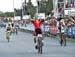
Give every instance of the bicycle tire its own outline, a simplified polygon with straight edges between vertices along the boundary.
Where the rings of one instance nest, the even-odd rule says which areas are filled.
[[[40,39],[38,37],[38,46],[37,44],[38,48],[38,53],[40,53]]]
[[[42,55],[42,46],[40,46],[40,52]]]

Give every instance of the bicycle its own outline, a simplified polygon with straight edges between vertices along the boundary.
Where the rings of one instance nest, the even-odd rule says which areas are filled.
[[[6,38],[8,42],[10,41],[10,37],[11,31],[6,31]]]
[[[42,34],[38,34],[37,37],[37,41],[38,53],[42,54],[42,45],[43,47],[42,38]]]

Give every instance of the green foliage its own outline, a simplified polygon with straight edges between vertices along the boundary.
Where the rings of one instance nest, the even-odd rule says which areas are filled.
[[[24,6],[23,9],[23,14],[25,15],[30,14],[32,18],[36,12],[36,9],[33,5],[31,1],[31,0],[28,1],[30,2],[26,3],[28,4]],[[15,15],[18,16],[22,16],[22,9],[15,9]]]
[[[46,7],[46,12],[48,12],[52,10],[53,8],[53,0],[48,0]]]
[[[0,15],[1,14],[4,12],[0,11]]]
[[[14,12],[6,12],[4,13],[0,11],[0,16],[5,17],[13,17],[14,16]]]
[[[23,11],[20,9],[16,9],[15,7],[14,11],[15,9],[15,16],[21,16],[23,14],[21,12]]]
[[[31,2],[30,0],[27,4],[27,14],[28,12],[31,16],[32,18],[36,12],[36,9]]]
[[[4,15],[5,13],[5,17],[13,17],[14,16],[14,12],[5,12]]]
[[[47,13],[51,11],[53,8],[53,0],[48,0],[47,2],[42,0],[40,6],[40,11],[38,12],[42,12],[43,14],[43,12]],[[33,5],[31,1],[31,0],[28,1],[30,2],[26,3],[28,4],[23,7],[25,11],[23,12],[24,14],[28,14],[28,12],[31,16],[32,17],[35,15],[36,11],[36,7],[34,6]],[[14,15],[14,12],[6,12],[4,13],[0,11],[0,16],[11,17],[15,16]],[[23,9],[14,9],[15,11],[15,15],[18,16],[22,16],[22,10]]]
[[[3,13],[1,13],[0,16],[4,17],[6,15]]]
[[[39,5],[40,9],[39,13],[40,12],[44,12],[47,13],[51,11],[53,8],[53,0],[49,0],[47,1],[43,1],[39,2],[42,4]]]
[[[58,0],[58,2],[62,2],[64,0]]]

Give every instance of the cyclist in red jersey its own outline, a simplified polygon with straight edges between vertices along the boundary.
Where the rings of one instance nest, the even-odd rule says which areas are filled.
[[[31,21],[33,24],[35,28],[34,37],[34,43],[36,43],[36,38],[38,34],[42,34],[42,36],[43,36],[42,31],[40,27],[41,27],[41,24],[45,21],[43,19],[39,19],[35,20],[37,19],[32,19]],[[43,39],[43,37],[41,38]]]
[[[36,50],[37,48],[37,44],[36,39],[38,34],[42,34],[42,45],[43,43],[43,38],[44,40],[43,34],[41,28],[42,23],[48,19],[48,15],[47,17],[44,18],[46,19],[37,19],[38,17],[36,14],[35,19],[31,19],[31,21],[33,24],[35,28],[35,30],[33,34],[34,34],[34,40]]]

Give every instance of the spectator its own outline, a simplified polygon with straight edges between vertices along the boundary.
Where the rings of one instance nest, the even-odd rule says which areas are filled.
[[[70,6],[70,2],[67,2],[66,7],[67,8],[71,7]]]

